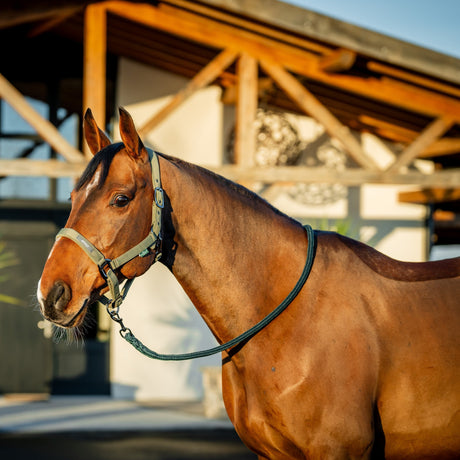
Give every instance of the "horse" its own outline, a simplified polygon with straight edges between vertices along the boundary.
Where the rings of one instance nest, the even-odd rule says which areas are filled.
[[[460,258],[431,262],[404,262],[391,259],[365,244],[332,232],[317,231],[308,234],[300,223],[281,212],[249,190],[203,168],[145,148],[129,113],[120,107],[120,142],[114,144],[98,126],[90,110],[84,116],[84,134],[93,156],[71,194],[72,208],[63,233],[54,243],[38,285],[37,295],[43,316],[64,329],[81,325],[89,305],[113,288],[113,284],[143,275],[157,259],[173,273],[220,344],[230,340],[268,315],[289,294],[301,274],[309,247],[315,243],[315,258],[307,281],[286,309],[265,328],[238,345],[222,352],[223,397],[227,413],[241,439],[261,459],[429,459],[460,459]],[[155,209],[162,208],[161,220],[152,233]],[[152,178],[152,168],[161,172],[161,187],[158,178]]]

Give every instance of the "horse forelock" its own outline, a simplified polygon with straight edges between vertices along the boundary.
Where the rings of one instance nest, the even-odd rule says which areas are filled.
[[[101,171],[98,180],[97,188],[100,188],[105,182],[107,178],[111,164],[115,155],[124,147],[124,143],[118,143],[112,144],[104,148],[94,155],[79,179],[74,189],[78,191],[88,184],[94,176],[99,166],[101,165]]]

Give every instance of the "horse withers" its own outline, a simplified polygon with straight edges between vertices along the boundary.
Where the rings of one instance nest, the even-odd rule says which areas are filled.
[[[119,282],[142,275],[157,259],[172,271],[220,344],[230,340],[260,321],[287,297],[302,274],[308,247],[316,240],[315,259],[307,282],[283,313],[252,338],[222,353],[223,394],[226,410],[240,437],[261,459],[344,459],[348,458],[433,459],[460,458],[460,259],[423,263],[398,262],[365,245],[334,233],[318,232],[310,239],[302,226],[244,188],[199,167],[145,148],[128,113],[120,108],[121,143],[112,144],[87,111],[84,124],[85,137],[94,156],[72,192],[72,209],[64,231],[54,244],[39,283],[37,294],[44,317],[65,329],[81,326],[88,306],[109,290],[115,292]],[[163,207],[159,231],[152,231],[152,215],[160,188],[152,179],[152,161],[159,161]]]

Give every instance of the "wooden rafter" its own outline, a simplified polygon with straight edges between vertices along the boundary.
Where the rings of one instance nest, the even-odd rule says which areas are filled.
[[[377,134],[394,142],[398,142],[406,144],[411,142],[417,137],[418,133],[414,130],[405,128],[400,126],[396,124],[385,121],[366,115],[360,115],[358,118],[359,122],[368,127],[372,128]]]
[[[63,138],[57,129],[47,120],[42,117],[27,101],[24,97],[4,76],[0,74],[0,97],[6,100],[13,109],[36,130],[38,134],[69,162],[74,163],[80,163],[84,161],[83,155]],[[2,174],[6,174],[2,169]]]
[[[421,158],[427,157],[428,158],[453,154],[460,153],[460,138],[442,138],[434,143],[423,151],[420,155]]]
[[[31,29],[27,34],[28,38],[32,38],[37,36],[55,27],[59,24],[63,22],[74,15],[79,11],[79,8],[70,8],[62,11],[57,14],[53,17],[47,19],[41,22]]]
[[[446,93],[456,97],[460,97],[460,89],[456,88],[451,85],[445,84],[438,81],[423,77],[412,72],[405,71],[394,67],[373,61],[367,63],[367,68],[372,71],[386,75],[411,83],[437,91]]]
[[[182,9],[187,9],[197,13],[201,16],[206,16],[214,20],[221,22],[230,23],[234,26],[244,29],[248,29],[264,36],[269,36],[280,42],[288,43],[294,46],[302,48],[322,55],[326,55],[330,53],[330,47],[324,45],[318,42],[307,39],[303,37],[299,37],[293,34],[287,33],[272,27],[249,20],[239,16],[231,15],[223,11],[194,2],[179,0],[168,0],[169,3]],[[162,4],[162,8],[166,11],[170,10],[173,15],[177,16],[180,10],[176,8],[172,8]]]
[[[431,145],[449,129],[452,125],[454,121],[439,117],[427,126],[417,138],[401,153],[392,165],[388,168],[388,172],[394,172],[403,167],[408,165],[412,161],[421,153]]]
[[[177,94],[139,130],[142,136],[154,128],[193,93],[216,80],[227,88],[226,99],[237,105],[235,156],[237,164],[212,169],[233,179],[250,182],[319,182],[357,185],[367,182],[383,184],[415,184],[426,187],[454,188],[460,184],[460,170],[437,171],[432,174],[399,170],[417,158],[460,152],[460,139],[442,137],[453,124],[460,124],[460,91],[457,86],[443,81],[377,61],[378,56],[367,62],[359,49],[338,48],[328,42],[289,32],[282,27],[277,28],[225,10],[187,0],[168,0],[155,6],[145,3],[118,1],[101,2],[87,7],[84,18],[84,109],[90,105],[100,125],[105,125],[105,76],[108,12],[111,26],[116,22],[119,29],[132,22],[143,26],[145,37],[151,33],[148,29],[156,29],[155,36],[166,37],[158,46],[149,46],[148,53],[153,56],[150,65],[166,60],[171,69],[191,79],[185,87]],[[256,168],[252,163],[255,144],[254,122],[258,95],[262,89],[262,81],[270,85],[274,82],[304,112],[318,120],[332,137],[336,137],[361,168],[336,172],[320,168],[295,167],[277,168]],[[368,124],[370,131],[408,146],[387,171],[381,171],[344,123],[359,129]],[[79,164],[29,161],[0,160],[0,171],[4,174],[63,176],[78,176],[84,163],[79,152]],[[117,40],[117,49],[126,47],[126,34],[111,36],[110,47]],[[171,54],[171,46],[165,43],[170,39],[186,45],[186,49]],[[32,30],[38,34],[63,18],[51,17],[50,21]],[[344,106],[358,102],[352,119]],[[257,80],[258,62],[269,77]],[[419,134],[420,126],[429,116],[433,121]],[[294,107],[283,95],[280,107]],[[216,48],[224,50],[208,63],[210,57]],[[356,112],[362,103],[364,110],[356,121]],[[239,56],[235,74],[230,64]],[[337,98],[338,92],[350,100],[344,102]],[[384,112],[378,113],[379,101],[383,104]],[[457,135],[456,127],[448,134]],[[191,49],[196,59],[189,59]],[[348,72],[352,67],[359,72]],[[403,123],[398,125],[398,115]],[[143,49],[135,56],[142,56]],[[392,122],[394,111],[397,116]]]
[[[231,50],[225,49],[207,65],[180,91],[162,108],[139,128],[139,135],[144,136],[152,130],[180,105],[198,90],[210,84],[236,59],[237,53]]]
[[[352,67],[355,62],[357,57],[356,53],[350,50],[344,49],[339,49],[332,53],[331,53],[320,59],[319,67],[322,71],[330,73],[333,72],[342,72],[348,70]]]
[[[352,75],[329,73],[322,70],[320,64],[322,57],[305,49],[242,29],[183,11],[171,7],[165,8],[161,6],[157,8],[146,4],[133,4],[120,1],[109,1],[104,4],[111,13],[145,25],[214,47],[223,48],[230,47],[239,52],[247,52],[263,60],[271,60],[275,62],[282,62],[284,67],[298,74],[339,89],[401,108],[434,117],[438,116],[442,113],[456,121],[460,121],[460,102],[440,93],[385,77],[377,78],[369,78]]]
[[[352,134],[348,127],[342,125],[338,119],[322,104],[293,76],[278,64],[274,62],[263,59],[260,63],[262,68],[266,71],[292,100],[298,104],[301,109],[321,123],[329,134],[340,141],[343,146],[356,162],[365,168],[371,170],[377,170],[378,166],[363,150],[360,144]]]
[[[447,202],[456,201],[460,200],[460,188],[431,188],[422,190],[412,191],[400,192],[397,199],[401,202],[413,203],[418,204],[431,204]]]

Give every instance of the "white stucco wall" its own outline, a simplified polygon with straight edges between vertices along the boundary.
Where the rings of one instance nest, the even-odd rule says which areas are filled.
[[[403,187],[364,185],[347,189],[342,197],[328,204],[302,204],[294,199],[281,187],[273,187],[266,198],[286,213],[316,227],[328,225],[335,220],[346,222],[351,235],[371,244],[388,255],[403,260],[420,261],[426,259],[425,207],[398,203],[397,194]],[[187,297],[171,274],[159,264],[136,281],[120,312],[126,324],[148,346],[162,353],[188,352],[215,345],[215,340]],[[209,87],[194,95],[144,139],[145,143],[165,153],[199,164],[218,165],[224,156],[223,149],[232,119],[232,108],[221,104],[219,87]],[[202,390],[200,367],[219,364],[219,356],[191,362],[160,362],[150,360],[131,348],[114,330],[112,334],[111,375],[114,396],[119,398],[184,400],[201,398]],[[185,79],[126,60],[121,60],[117,93],[118,104],[124,106],[132,115],[139,127],[186,83]],[[372,138],[363,137],[363,144],[383,166],[392,160],[388,149]],[[323,133],[323,128],[305,116],[297,120],[301,134],[307,142],[316,138]]]

